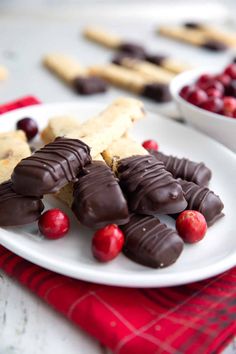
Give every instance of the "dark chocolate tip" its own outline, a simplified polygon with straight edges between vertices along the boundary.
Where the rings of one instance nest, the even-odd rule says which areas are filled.
[[[78,220],[84,225],[91,228],[97,229],[112,223],[117,225],[126,224],[129,220],[129,215],[127,203],[116,178],[110,167],[105,164],[105,162],[99,161],[94,161],[83,168],[83,169],[78,176],[78,181],[74,186],[74,197],[72,207],[72,209]]]
[[[168,57],[165,55],[151,54],[147,54],[145,58],[148,62],[155,64],[159,66],[160,66],[164,63],[162,62]]]
[[[177,260],[181,253],[184,245],[183,241],[179,236],[176,231],[169,228],[164,224],[161,223],[160,220],[155,217],[151,216],[138,215],[132,214],[129,223],[121,227],[121,228],[125,235],[125,244],[123,250],[124,254],[133,261],[146,266],[154,268],[161,268],[166,267],[172,264]]]
[[[232,80],[225,88],[225,96],[231,96],[236,98],[236,80]]]
[[[123,52],[132,54],[132,55],[137,57],[137,55],[140,59],[144,59],[146,54],[146,51],[144,47],[138,44],[131,42],[124,42],[120,45],[119,50]]]
[[[123,51],[119,51],[112,59],[111,62],[114,64],[118,65],[122,65],[122,60],[126,59],[124,58],[138,59],[140,60],[144,59],[143,55],[140,56],[139,54],[135,53],[128,53]]]
[[[204,44],[203,43],[201,47],[209,50],[218,52],[219,51],[224,51],[228,49],[227,45],[226,45],[222,42],[214,40],[210,40],[206,41]]]
[[[165,84],[154,83],[150,83],[150,84],[145,85],[144,89],[142,93],[143,96],[151,99],[159,103],[163,103],[171,101],[172,98],[170,93],[169,86]]]
[[[22,225],[29,224],[39,219],[40,215],[44,209],[44,205],[40,198],[34,197],[28,197],[18,194],[13,190],[11,181],[8,181],[0,184],[0,226],[17,226]]]
[[[234,57],[232,61],[234,63],[236,63],[236,57]]]
[[[76,92],[82,95],[90,95],[98,93],[106,92],[108,88],[108,86],[106,82],[102,79],[98,77],[92,76],[88,77],[79,77],[75,78],[73,82],[73,86]]]
[[[182,25],[185,27],[191,29],[199,29],[203,26],[199,23],[195,22],[187,22]]]

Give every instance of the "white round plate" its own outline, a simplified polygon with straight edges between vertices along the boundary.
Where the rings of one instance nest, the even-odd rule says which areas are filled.
[[[163,152],[187,157],[197,161],[204,161],[212,170],[213,176],[210,186],[221,198],[225,205],[225,216],[209,229],[205,238],[197,244],[185,246],[183,253],[175,264],[163,269],[153,269],[139,265],[129,260],[122,254],[110,263],[102,264],[93,259],[90,245],[93,232],[80,226],[69,209],[53,197],[45,199],[46,208],[59,207],[65,210],[71,217],[71,228],[69,234],[60,240],[52,241],[43,238],[38,234],[37,223],[28,226],[0,229],[0,243],[10,250],[30,261],[41,266],[59,273],[83,280],[104,284],[131,287],[157,287],[178,285],[204,279],[220,273],[236,265],[236,239],[235,235],[236,227],[235,209],[236,191],[235,185],[236,181],[236,157],[232,152],[218,143],[190,128],[156,115],[148,113],[145,119],[137,124],[132,131],[133,136],[141,142],[147,139],[152,138],[157,140]],[[16,121],[27,115],[36,119],[41,129],[46,126],[48,118],[56,115],[75,114],[82,121],[104,109],[104,104],[76,103],[55,103],[57,104],[39,105],[17,110],[0,116],[0,131],[14,130]],[[168,216],[159,218],[174,228],[174,221]]]

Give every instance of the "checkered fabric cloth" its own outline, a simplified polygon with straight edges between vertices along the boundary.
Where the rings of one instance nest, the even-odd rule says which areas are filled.
[[[44,269],[25,260],[0,246],[0,267],[5,273],[14,278],[41,298],[56,310],[94,337],[117,354],[200,354],[207,354],[220,353],[233,338],[236,333],[236,267],[216,277],[187,285],[175,287],[156,289],[133,289],[100,285],[72,279]],[[18,100],[16,107],[40,103],[31,96],[30,99]],[[15,103],[5,106],[13,109]],[[4,112],[5,108],[0,105],[0,112]]]

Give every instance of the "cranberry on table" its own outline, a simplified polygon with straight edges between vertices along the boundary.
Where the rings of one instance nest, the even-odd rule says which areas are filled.
[[[16,126],[18,130],[19,129],[24,131],[27,137],[28,141],[31,140],[37,135],[38,131],[38,127],[36,121],[31,118],[26,117],[18,121]]]
[[[203,89],[196,88],[190,93],[187,99],[188,102],[193,104],[197,106],[199,106],[208,99],[208,97],[205,91],[201,90]]]
[[[176,228],[179,234],[183,240],[187,243],[194,243],[198,242],[203,239],[206,233],[207,229],[207,224],[205,218],[200,212],[192,210],[185,210],[180,214],[176,220]]]
[[[53,239],[58,239],[63,237],[68,231],[70,227],[70,222],[69,218],[64,212],[59,209],[51,209],[42,214],[38,222],[38,226],[40,231],[46,238]]]
[[[222,99],[218,98],[211,97],[207,100],[200,106],[201,108],[214,113],[218,113],[222,111],[223,107],[223,103]]]
[[[149,150],[153,150],[157,151],[159,147],[156,141],[154,140],[148,140],[144,141],[142,145],[145,149]]]
[[[98,261],[103,262],[107,262],[113,259],[118,256],[118,255],[122,250],[124,243],[124,235],[117,225],[113,224],[110,224],[103,228],[96,231],[92,240],[92,252],[94,256]]]
[[[224,73],[230,76],[232,79],[236,79],[236,63],[235,63],[228,65],[225,70]]]

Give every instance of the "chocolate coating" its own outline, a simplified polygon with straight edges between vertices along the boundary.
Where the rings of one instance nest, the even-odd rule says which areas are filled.
[[[131,42],[124,42],[120,45],[119,50],[123,52],[129,53],[136,56],[137,57],[141,58],[139,59],[145,58],[145,56],[146,52],[144,47],[138,44]]]
[[[166,58],[167,60],[167,56],[163,55],[151,54],[147,54],[145,58],[148,62],[150,62],[159,66],[163,66],[162,65]]]
[[[180,185],[165,168],[164,164],[160,161],[156,160],[152,155],[145,155],[143,156],[134,156],[120,160],[117,169],[121,187],[127,197],[130,211],[142,214],[152,215],[174,213],[179,212],[185,209],[187,205],[187,203],[183,195],[182,189]]]
[[[232,80],[225,88],[225,96],[231,96],[236,98],[236,80]]]
[[[212,225],[220,218],[224,215],[222,212],[224,205],[219,197],[212,191],[206,187],[202,187],[192,182],[185,181],[178,178],[178,180],[183,190],[185,198],[188,204],[186,209],[190,210],[194,210],[198,211],[203,214],[207,222],[208,226]]]
[[[185,27],[191,29],[200,29],[202,27],[200,23],[194,22],[187,22],[182,25]]]
[[[156,83],[152,83],[145,85],[142,95],[145,97],[147,97],[157,102],[161,103],[168,102],[172,99],[169,89],[169,85]]]
[[[12,182],[8,181],[0,184],[0,226],[15,226],[27,224],[31,223],[38,219],[44,209],[44,206],[42,202],[39,198],[29,197],[25,197],[14,192],[12,188]]]
[[[189,160],[185,158],[181,158],[175,157],[171,155],[166,155],[158,151],[151,150],[148,152],[158,160],[162,161],[165,165],[166,169],[172,174],[174,178],[181,178],[185,180],[191,181],[199,185],[203,186],[208,184],[211,178],[212,174],[209,168],[205,166],[204,162],[199,163]]]
[[[88,77],[78,77],[74,79],[73,84],[75,91],[82,95],[90,95],[107,91],[108,87],[107,83],[102,79],[98,77],[92,76]]]
[[[80,222],[84,225],[91,228],[101,228],[109,224],[114,223],[119,225],[127,223],[129,220],[129,216],[127,203],[124,197],[117,180],[114,174],[108,166],[103,161],[95,161],[83,168],[74,187],[74,200],[72,206],[72,210]]]
[[[184,243],[175,230],[170,229],[166,225],[161,223],[160,220],[152,216],[135,215],[133,214],[130,219],[129,223],[121,227],[121,228],[125,235],[125,244],[123,249],[123,253],[132,260],[143,265],[154,268],[161,268],[166,267],[174,263],[178,258],[182,252]]]
[[[140,55],[140,53],[132,53],[121,51],[120,51],[112,58],[111,62],[117,65],[122,65],[122,61],[126,58],[140,59],[140,60],[144,59],[143,55]]]
[[[200,47],[213,51],[224,51],[229,48],[222,42],[214,40],[208,40]]]
[[[66,184],[69,182],[76,182],[78,173],[82,167],[91,161],[90,150],[86,144],[79,140],[60,137],[53,142],[36,151],[33,155],[20,161],[13,171],[12,177],[13,187],[16,192],[25,196],[34,196],[39,197],[45,194],[55,193]]]

